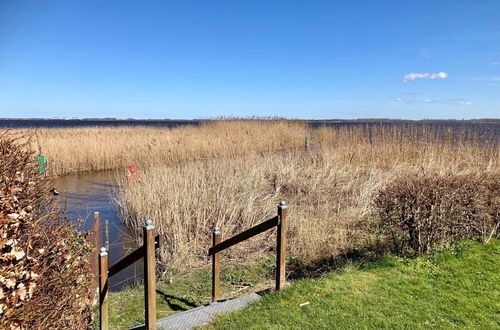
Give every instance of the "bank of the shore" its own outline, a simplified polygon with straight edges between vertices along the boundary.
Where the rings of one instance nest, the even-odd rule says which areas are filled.
[[[268,293],[258,302],[241,311],[217,318],[213,324],[207,325],[208,329],[331,328],[421,328],[497,328],[500,322],[497,314],[499,306],[500,278],[498,272],[500,265],[500,240],[492,239],[488,244],[472,241],[464,241],[430,256],[421,256],[415,259],[387,255],[374,262],[364,262],[359,259],[343,259],[343,265],[324,263],[316,268],[312,274],[303,273],[301,278],[289,281],[289,285],[282,293]],[[208,303],[210,298],[210,284],[209,269],[196,271],[158,284],[157,309],[157,319]],[[247,266],[240,267],[230,266],[223,271],[224,298],[272,287],[272,281],[264,262],[251,267]],[[144,323],[142,304],[142,286],[110,294],[110,324],[117,329],[124,329]],[[304,279],[319,273],[325,274],[317,279]],[[252,286],[240,291],[243,282]]]

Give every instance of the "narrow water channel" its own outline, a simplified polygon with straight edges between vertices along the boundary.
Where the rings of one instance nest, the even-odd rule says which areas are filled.
[[[124,172],[110,171],[97,171],[66,175],[57,179],[55,185],[56,188],[60,193],[61,202],[66,205],[66,218],[76,222],[79,218],[84,220],[83,230],[88,230],[92,227],[93,213],[97,211],[101,213],[102,225],[102,236],[104,245],[106,234],[106,228],[105,224],[107,219],[109,224],[109,261],[111,265],[130,252],[138,247],[130,232],[123,224],[116,215],[113,205],[113,198],[118,187],[117,178]],[[111,291],[119,291],[125,286],[133,285],[142,280],[143,268],[142,259],[121,272],[110,278],[109,286]]]

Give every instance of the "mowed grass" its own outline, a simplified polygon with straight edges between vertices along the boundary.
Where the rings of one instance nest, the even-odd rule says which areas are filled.
[[[219,317],[215,322],[207,326],[210,329],[260,329],[279,328],[302,329],[335,328],[348,329],[385,328],[447,328],[499,329],[500,325],[500,240],[492,240],[486,245],[476,242],[464,242],[451,249],[429,256],[423,256],[416,259],[406,259],[393,256],[388,256],[375,263],[364,264],[352,263],[342,268],[341,272],[331,273],[317,280],[299,280],[281,293],[268,295],[244,310]],[[300,306],[308,301],[309,305]]]
[[[182,275],[178,275],[168,280],[157,282],[157,319],[161,318],[211,302],[211,267],[209,266]],[[262,259],[253,265],[245,264],[223,263],[221,269],[221,299],[229,299],[251,292],[272,288],[274,283],[273,273],[274,265],[274,258]],[[129,287],[119,292],[112,292],[109,296],[109,320],[111,329],[127,329],[133,326],[144,324],[144,289],[142,284],[133,287]],[[98,309],[95,305],[95,319],[94,326],[98,329]]]

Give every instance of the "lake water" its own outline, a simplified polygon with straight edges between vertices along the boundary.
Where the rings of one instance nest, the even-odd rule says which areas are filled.
[[[173,127],[185,125],[200,125],[200,120],[113,120],[91,119],[79,120],[81,119],[4,119],[0,118],[0,128],[32,128],[42,127],[46,128],[55,127],[73,127],[106,126],[118,126],[122,125],[135,126],[158,126]]]
[[[93,213],[97,211],[100,212],[102,221],[102,240],[104,245],[106,235],[105,224],[107,219],[109,224],[109,263],[111,265],[127,254],[137,248],[135,241],[127,227],[125,227],[115,213],[113,205],[113,199],[116,194],[118,186],[117,179],[119,175],[124,175],[124,172],[110,171],[100,171],[98,172],[87,172],[83,173],[66,175],[57,179],[55,183],[55,187],[60,193],[59,197],[66,206],[66,212],[65,216],[71,221],[84,220],[83,230],[87,230],[91,229],[93,220]],[[143,269],[142,259],[123,271],[110,278],[109,286],[111,291],[118,291],[127,285],[133,285],[138,280],[142,279]]]

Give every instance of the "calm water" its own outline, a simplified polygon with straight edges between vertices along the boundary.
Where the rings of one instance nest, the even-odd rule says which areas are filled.
[[[55,127],[68,127],[101,126],[118,126],[122,125],[135,126],[158,126],[173,127],[185,125],[200,125],[200,120],[117,120],[87,119],[83,120],[75,119],[71,119],[67,120],[63,119],[0,119],[0,128],[29,128],[44,127],[48,128]]]
[[[97,172],[88,172],[80,174],[73,174],[64,176],[57,179],[55,185],[56,189],[60,192],[61,201],[66,204],[66,217],[74,222],[81,218],[85,221],[82,229],[87,230],[91,229],[93,220],[93,213],[96,211],[101,212],[103,245],[105,240],[105,219],[109,222],[109,261],[111,265],[130,252],[138,247],[137,246],[130,232],[122,223],[115,213],[112,200],[116,193],[118,187],[116,182],[118,175],[124,174],[123,172],[111,171],[101,171]],[[110,291],[118,291],[126,285],[131,285],[135,283],[137,279],[142,279],[143,269],[143,265],[142,260],[137,262],[123,271],[110,278]]]

